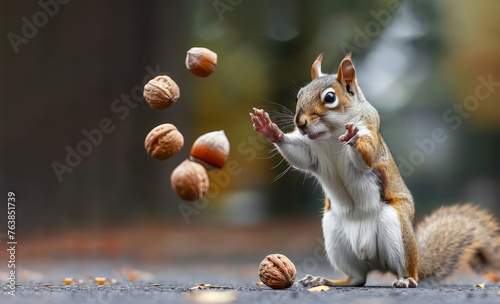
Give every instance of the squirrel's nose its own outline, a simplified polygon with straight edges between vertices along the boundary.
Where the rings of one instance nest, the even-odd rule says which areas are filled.
[[[298,128],[303,129],[306,127],[307,121],[303,111],[301,107],[297,113],[295,117],[295,123]]]

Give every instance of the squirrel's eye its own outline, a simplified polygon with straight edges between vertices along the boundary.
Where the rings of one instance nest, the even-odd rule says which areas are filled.
[[[321,98],[326,107],[332,108],[336,107],[338,105],[338,101],[334,91],[333,88],[329,88],[325,90],[324,90],[321,95]]]
[[[329,92],[325,95],[324,102],[327,103],[331,103],[335,102],[336,98],[336,96],[333,92]]]

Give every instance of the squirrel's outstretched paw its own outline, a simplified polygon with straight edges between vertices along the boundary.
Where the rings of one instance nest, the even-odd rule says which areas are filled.
[[[347,130],[345,134],[341,135],[339,138],[340,141],[345,142],[351,146],[354,146],[359,138],[360,137],[358,133],[359,132],[359,128],[358,127],[354,127],[354,122],[350,122],[345,125],[346,130]]]
[[[413,278],[410,277],[406,279],[404,278],[402,278],[396,279],[393,283],[392,287],[395,288],[415,288],[419,285],[418,284]]]
[[[254,130],[261,134],[266,138],[272,143],[276,143],[280,141],[284,138],[284,133],[280,130],[278,126],[271,121],[269,114],[262,110],[254,108],[255,114],[250,113],[251,119],[253,123]]]

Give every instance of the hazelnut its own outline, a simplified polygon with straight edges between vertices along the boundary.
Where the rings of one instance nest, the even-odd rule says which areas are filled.
[[[194,201],[201,198],[208,191],[209,185],[209,178],[206,169],[201,165],[186,159],[172,171],[171,178],[171,184],[176,193],[184,200],[190,201]]]
[[[285,256],[281,254],[272,254],[267,256],[261,263],[259,267],[258,274],[262,282],[269,287],[275,289],[283,289],[291,287],[294,283],[297,273],[294,264]]]
[[[207,133],[199,137],[193,144],[190,153],[190,159],[203,165],[208,170],[219,169],[223,167],[229,157],[230,145],[224,131],[220,130]]]
[[[180,151],[184,144],[184,139],[181,133],[177,129],[174,125],[166,123],[168,124],[163,124],[156,127],[150,131],[145,140],[145,147],[148,154],[152,157],[158,160],[165,160],[169,158],[175,154]]]
[[[161,75],[163,76],[158,76],[151,80],[145,85],[143,94],[150,107],[154,109],[163,109],[171,107],[180,97],[180,91],[178,85],[168,76]]]
[[[186,61],[186,66],[189,71],[193,74],[199,77],[206,77],[213,73],[217,65],[217,54],[209,49],[201,47],[193,47],[187,52]]]

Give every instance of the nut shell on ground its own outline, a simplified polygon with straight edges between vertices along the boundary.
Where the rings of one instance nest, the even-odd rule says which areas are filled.
[[[190,151],[191,159],[203,165],[208,170],[218,169],[223,168],[228,158],[230,150],[230,144],[223,130],[215,131],[204,134],[195,140]]]
[[[201,165],[195,162],[189,160],[185,160],[174,169],[171,175],[171,184],[174,190],[181,199],[188,201],[194,201],[203,197],[208,190],[209,186],[209,178],[206,169]]]
[[[199,77],[206,77],[213,73],[217,65],[217,54],[209,49],[201,47],[194,47],[187,51],[186,60],[185,64],[188,70],[193,74]]]
[[[143,94],[145,99],[148,103],[151,108],[156,109],[165,109],[170,107],[179,99],[180,95],[180,90],[178,86],[175,81],[168,76],[162,75],[158,76],[151,80],[145,85]]]
[[[296,269],[293,263],[285,256],[281,254],[270,254],[262,261],[259,267],[258,274],[262,282],[269,287],[275,289],[285,289],[291,287],[294,283],[297,274]]]
[[[177,129],[174,125],[166,123],[158,126],[151,130],[146,137],[145,142],[145,148],[148,154],[152,157],[158,160],[165,160],[171,157],[181,150],[184,144],[184,140],[183,136]]]

